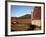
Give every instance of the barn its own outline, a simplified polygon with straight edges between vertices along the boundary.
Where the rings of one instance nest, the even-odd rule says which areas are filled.
[[[41,7],[39,6],[37,7],[35,7],[34,10],[31,15],[31,19],[32,25],[33,25],[41,26]]]

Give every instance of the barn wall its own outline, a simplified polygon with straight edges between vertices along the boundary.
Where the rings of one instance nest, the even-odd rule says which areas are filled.
[[[32,20],[32,25],[41,26],[41,20]]]
[[[32,11],[31,18],[32,20],[36,20],[41,19],[41,7],[35,7],[33,13]]]

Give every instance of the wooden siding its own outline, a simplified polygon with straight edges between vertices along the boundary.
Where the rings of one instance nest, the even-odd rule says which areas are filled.
[[[41,7],[39,6],[37,7],[35,7],[33,12],[32,13],[32,20],[37,20],[41,19]]]

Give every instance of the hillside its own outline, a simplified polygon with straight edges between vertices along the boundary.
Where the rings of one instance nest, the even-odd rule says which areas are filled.
[[[31,14],[27,14],[25,15],[24,15],[20,17],[15,17],[18,18],[31,18]]]

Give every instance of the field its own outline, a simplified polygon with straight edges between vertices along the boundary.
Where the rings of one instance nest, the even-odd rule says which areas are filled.
[[[26,31],[31,30],[35,30],[42,29],[40,27],[33,25],[30,23],[27,24],[27,23],[22,24],[24,23],[15,23],[17,24],[12,24],[11,27],[11,31]]]

